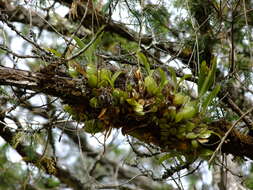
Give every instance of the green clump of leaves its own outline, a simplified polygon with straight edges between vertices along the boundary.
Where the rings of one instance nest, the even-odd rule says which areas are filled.
[[[89,104],[90,106],[94,108],[98,108],[99,106],[99,100],[95,97],[94,97],[90,99]]]
[[[102,122],[96,119],[90,119],[92,120],[88,120],[84,122],[85,126],[84,128],[85,132],[93,134],[100,132],[103,132],[104,131],[104,127]]]
[[[196,115],[198,110],[197,109],[196,102],[192,101],[193,102],[190,102],[184,105],[177,113],[175,117],[175,121],[176,123],[181,121],[182,120],[188,120],[192,118]]]
[[[144,81],[144,84],[146,88],[148,93],[152,95],[156,95],[159,91],[159,88],[155,80],[152,76],[150,76],[150,75],[146,77]]]
[[[73,107],[69,105],[66,105],[63,107],[64,111],[65,111],[70,114],[73,118],[74,119],[78,121],[83,121],[87,119],[87,115],[85,113],[77,112]]]
[[[136,55],[137,57],[138,63],[139,63],[144,66],[145,71],[147,75],[144,80],[144,85],[146,89],[149,94],[155,96],[159,96],[162,94],[162,90],[163,90],[166,84],[168,84],[168,80],[166,75],[164,71],[160,68],[156,69],[157,70],[152,70],[150,66],[149,62],[147,58],[141,51],[137,51]],[[160,78],[159,79],[160,81],[158,82],[153,75],[155,72],[159,74]]]
[[[128,93],[122,90],[115,88],[117,89],[113,89],[112,93],[113,99],[114,97],[114,101],[117,105],[117,103],[119,104],[123,104],[128,97]]]
[[[143,105],[135,100],[136,99],[130,98],[132,99],[126,99],[127,103],[131,105],[133,108],[133,109],[137,115],[144,115],[145,113],[143,110]]]
[[[116,80],[122,72],[121,71],[117,71],[113,74],[109,69],[101,68],[103,69],[97,69],[97,66],[93,64],[88,64],[86,67],[86,76],[88,81],[88,85],[92,88],[108,87],[109,86],[112,88],[114,88],[114,84]]]
[[[118,71],[114,73],[110,70],[106,68],[100,68],[95,64],[87,64],[85,68],[85,76],[87,79],[88,86],[92,89],[92,93],[87,95],[88,103],[88,107],[82,110],[87,110],[94,109],[94,111],[82,111],[86,113],[78,112],[70,106],[65,107],[65,110],[71,114],[74,118],[84,122],[85,125],[84,130],[89,133],[93,134],[103,132],[106,126],[112,125],[116,123],[109,115],[125,114],[141,122],[145,120],[145,125],[149,126],[154,125],[159,131],[160,142],[166,145],[171,144],[170,146],[184,155],[192,151],[200,151],[203,147],[198,145],[209,141],[207,140],[213,132],[208,129],[207,125],[201,123],[201,118],[200,110],[203,114],[219,91],[219,87],[213,87],[216,65],[210,68],[206,67],[204,61],[201,68],[205,75],[200,74],[198,86],[199,97],[194,100],[182,90],[181,86],[184,81],[192,75],[185,75],[182,77],[177,77],[173,68],[168,68],[173,80],[169,81],[166,72],[160,68],[158,69],[151,69],[149,59],[142,52],[137,51],[136,56],[141,67],[139,67],[133,79],[125,80],[125,85],[122,85],[123,88],[115,88],[113,85],[122,72]],[[130,130],[126,133],[139,139],[152,142],[149,133],[143,133],[141,128],[137,130]],[[215,89],[210,92],[211,88]],[[111,97],[109,101],[107,97]],[[106,103],[102,102],[106,99]]]
[[[216,60],[213,60],[212,63],[211,68],[208,68],[208,67],[205,61],[202,62],[200,69],[198,83],[198,93],[199,101],[201,105],[201,112],[203,116],[206,112],[208,107],[215,97],[216,97],[220,90],[220,85],[217,85],[214,87],[216,69],[217,65]],[[210,88],[213,87],[213,89]],[[211,90],[210,92],[208,91]]]
[[[88,81],[88,85],[93,88],[97,87],[98,83],[98,74],[97,70],[96,65],[92,64],[88,64],[86,68],[87,78]]]
[[[185,95],[181,93],[176,93],[174,96],[173,100],[173,104],[177,106],[180,105],[186,104],[190,99],[190,97]]]
[[[55,178],[51,176],[49,177],[42,177],[38,182],[39,187],[49,189],[53,189],[59,186],[60,186],[61,182],[60,184],[60,181]]]

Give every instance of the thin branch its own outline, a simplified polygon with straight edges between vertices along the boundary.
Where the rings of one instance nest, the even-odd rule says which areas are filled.
[[[210,164],[213,160],[215,157],[217,153],[221,148],[221,147],[227,138],[228,136],[238,123],[248,114],[253,111],[253,106],[252,108],[248,110],[248,111],[241,115],[241,116],[229,129],[225,134],[221,140],[221,141],[216,149],[212,155],[208,162]]]
[[[75,30],[75,32],[71,35],[70,40],[69,40],[67,45],[61,57],[64,58],[66,54],[73,39],[76,34],[77,36],[77,34],[81,27],[87,14],[88,10],[88,6],[86,6],[86,8],[82,18],[78,26]],[[87,5],[91,2],[89,1],[93,1],[92,0],[88,0]]]
[[[232,99],[228,97],[225,97],[225,101],[229,104],[234,112],[236,112],[238,116],[242,116],[244,114],[242,110],[238,107]],[[249,118],[251,117],[246,116],[241,119],[248,125],[248,126],[253,127],[253,121]]]
[[[40,56],[32,55],[21,55],[14,52],[10,50],[10,48],[2,44],[0,44],[0,49],[1,49],[14,56],[15,57],[24,59],[29,58],[33,58],[37,59],[38,58],[42,58]]]
[[[70,61],[76,58],[82,54],[96,41],[100,36],[103,32],[106,26],[105,24],[104,26],[102,26],[90,42],[84,47],[75,54],[66,59],[66,61]]]
[[[8,27],[12,30],[19,36],[29,43],[31,44],[37,49],[44,53],[51,58],[52,57],[51,53],[42,48],[41,46],[36,43],[31,39],[30,39],[17,30],[15,26],[11,23],[8,20],[8,16],[4,14],[0,14],[0,20],[7,24]]]
[[[144,176],[143,174],[139,174],[135,176],[121,184],[117,185],[103,185],[95,186],[96,189],[116,189],[120,187],[128,184],[137,178],[137,177]]]

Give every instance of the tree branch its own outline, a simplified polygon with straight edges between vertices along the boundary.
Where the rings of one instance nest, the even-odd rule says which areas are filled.
[[[21,88],[33,90],[37,92],[42,92],[46,94],[55,96],[60,98],[64,101],[69,104],[78,105],[82,105],[82,108],[87,110],[91,109],[90,112],[96,113],[98,111],[92,109],[89,104],[89,96],[91,89],[85,85],[85,81],[77,79],[77,80],[71,78],[65,77],[61,77],[52,73],[48,73],[32,72],[9,68],[0,66],[0,85],[7,85],[16,86]],[[155,144],[161,147],[165,152],[170,150],[160,137],[160,131],[153,131],[154,126],[149,126],[144,116],[143,121],[139,119],[135,121],[134,117],[129,118],[126,113],[124,115],[120,115],[109,118],[116,128],[122,126],[123,134],[138,136],[139,139],[147,143],[151,143],[150,140]],[[223,152],[232,154],[240,156],[246,156],[253,160],[253,155],[251,150],[253,146],[252,137],[244,135],[234,131],[228,138],[229,139],[226,144],[223,145]],[[224,135],[226,131],[230,128],[231,124],[227,123],[224,123],[224,121],[218,121],[214,124],[210,124],[210,128],[215,131],[222,136]],[[215,149],[217,144],[211,145],[213,146],[203,145],[211,149]],[[173,147],[178,146],[183,146],[179,144],[174,144]],[[120,120],[115,120],[115,118],[120,118]],[[148,135],[148,139],[144,136]],[[145,121],[146,124],[141,123]],[[236,145],[236,149],[230,147],[235,147]]]

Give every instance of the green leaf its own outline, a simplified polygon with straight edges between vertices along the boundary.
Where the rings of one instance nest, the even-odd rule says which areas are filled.
[[[135,106],[138,104],[136,100],[131,98],[125,100],[130,104],[130,105]]]
[[[204,130],[206,131],[201,132],[201,134],[199,134],[198,138],[206,139],[210,137],[212,133],[212,131],[208,130]]]
[[[88,133],[89,133],[96,134],[94,133],[102,132],[104,129],[102,122],[96,119],[92,119],[92,120],[85,121],[85,126],[84,130]]]
[[[97,68],[95,64],[88,64],[86,68],[86,71],[87,75],[93,75],[97,74]]]
[[[176,74],[174,68],[170,67],[168,68],[171,75],[174,87],[176,87],[177,83],[177,79]]]
[[[111,76],[112,74],[110,70],[104,68],[98,71],[99,80],[98,78],[98,81],[99,83],[98,84],[99,88],[101,86],[107,86],[108,84],[112,85]]]
[[[110,81],[111,77],[111,73],[112,74],[110,70],[104,68],[99,71],[100,80],[102,81],[107,80],[105,81]]]
[[[202,107],[202,111],[201,109],[202,114],[206,114],[205,113],[208,107],[212,101],[216,96],[220,90],[220,85],[217,85],[212,91],[205,99],[203,102]]]
[[[144,84],[146,88],[148,93],[152,95],[158,94],[157,93],[159,90],[158,86],[156,82],[152,76],[147,76],[144,81]]]
[[[114,87],[114,84],[116,80],[122,72],[120,71],[118,71],[114,73],[111,79],[111,83],[110,81],[111,87]]]
[[[85,48],[85,50],[82,55],[85,55],[85,59],[86,58],[88,63],[95,63],[96,59],[95,51],[97,50],[97,46],[101,43],[103,34],[103,31],[105,27],[105,25],[103,25],[97,32],[94,36],[92,40],[88,41],[87,40],[87,44],[84,43],[84,41],[75,36],[74,39],[79,47],[81,49],[78,51],[83,51]]]
[[[112,96],[116,98],[120,98],[127,99],[128,97],[128,93],[119,89],[114,89],[112,95],[114,95]]]
[[[91,74],[87,76],[88,81],[88,85],[93,88],[97,87],[98,85],[98,80],[96,75],[92,74]]]
[[[191,143],[192,147],[196,149],[197,148],[199,143],[198,142],[197,140],[192,140]]]
[[[134,107],[134,111],[139,115],[144,115],[145,113],[143,111],[143,105],[139,104]]]
[[[159,70],[160,76],[161,81],[160,82],[159,87],[161,91],[168,82],[167,76],[165,72],[160,68],[157,70]]]
[[[192,132],[188,132],[190,133],[187,133],[186,138],[190,139],[194,139],[198,137],[200,135]]]
[[[79,47],[81,49],[85,47],[85,43],[79,38],[76,36],[74,36],[73,39],[74,39],[76,43]]]
[[[193,130],[196,126],[197,125],[192,122],[187,122],[186,127],[185,125],[185,130],[189,132]]]
[[[175,156],[172,154],[167,154],[163,155],[163,156],[159,158],[159,162],[160,164],[165,161],[171,159],[169,158],[173,158]]]
[[[141,51],[137,51],[136,56],[137,54],[138,61],[142,63],[144,65],[145,69],[149,76],[150,74],[150,70],[151,72],[150,66],[146,57]]]
[[[89,104],[91,107],[96,108],[97,108],[99,104],[98,103],[98,99],[96,97],[92,97],[94,98],[90,99]]]
[[[46,48],[47,50],[53,54],[58,57],[61,57],[62,54],[55,49],[50,48]]]
[[[97,65],[92,64],[88,64],[86,68],[87,77],[88,81],[88,85],[93,88],[98,86],[98,72],[96,66]]]
[[[145,113],[143,111],[143,105],[137,102],[135,99],[130,98],[125,100],[129,103],[127,104],[129,104],[133,107],[134,111],[139,115],[144,115]]]
[[[195,116],[195,115],[197,112],[197,110],[195,106],[190,103],[188,104],[187,104],[182,108],[180,110],[176,115],[175,120],[176,123],[182,121],[180,120],[185,120],[190,119]]]
[[[193,75],[189,74],[185,74],[184,76],[180,78],[180,79],[176,85],[175,92],[178,90],[180,84],[186,79],[191,77]]]
[[[201,149],[200,153],[199,154],[200,156],[206,158],[206,157],[210,157],[213,153],[213,151],[209,149]]]
[[[209,89],[213,84],[215,80],[215,75],[217,63],[215,62],[214,61],[211,68],[212,69],[208,71],[208,75],[207,76],[205,75],[206,76],[201,76],[201,80],[202,80],[199,85],[200,90],[199,97],[203,96]],[[204,66],[203,64],[203,69],[206,69],[204,65],[205,65],[205,62],[203,62]],[[204,79],[204,83],[203,81]]]
[[[204,83],[209,71],[209,69],[206,64],[206,61],[204,61],[201,63],[200,70],[198,78],[198,93],[199,95],[202,88]]]
[[[68,74],[73,78],[77,78],[79,73],[80,72],[76,71],[76,69],[70,66],[68,68]]]
[[[182,105],[186,103],[190,100],[190,97],[185,95],[181,93],[176,93],[174,96],[173,100],[173,104],[176,105]]]
[[[0,55],[5,54],[6,54],[7,51],[2,49],[0,49]]]

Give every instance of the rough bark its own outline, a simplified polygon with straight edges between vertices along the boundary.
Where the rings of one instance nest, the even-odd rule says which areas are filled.
[[[37,72],[32,72],[9,68],[0,66],[0,85],[9,85],[31,90],[38,92],[43,92],[43,93],[61,98],[65,102],[70,104],[79,105],[89,105],[87,97],[91,90],[86,84],[85,86],[85,81],[79,80],[75,80],[71,78],[58,76],[59,75]],[[229,136],[221,148],[224,153],[230,153],[236,156],[245,157],[243,156],[253,159],[253,152],[252,154],[253,142],[252,137],[242,134],[234,130]],[[120,121],[123,121],[123,123],[116,123],[114,124],[120,124],[113,127],[119,128],[123,125],[124,121],[128,121],[127,124],[133,123],[135,127],[134,131],[135,130],[140,131],[137,135],[144,135],[138,138],[141,139],[145,142],[150,142],[149,140],[152,139],[151,142],[157,145],[164,151],[168,150],[161,139],[157,132],[153,130],[152,126],[147,126],[140,122],[136,120],[128,120],[132,118],[124,118],[124,115],[121,115]],[[220,136],[224,136],[225,132],[230,128],[231,124],[222,120],[212,123],[209,127],[213,130],[220,134]],[[210,149],[214,150],[217,146],[217,138],[210,136],[210,146],[205,143],[204,146]],[[126,135],[132,135],[133,129],[124,128],[122,132]],[[148,133],[149,136],[147,140],[145,136]],[[95,112],[97,110],[92,110]],[[214,141],[216,143],[212,144]],[[141,129],[146,128],[143,130]]]

